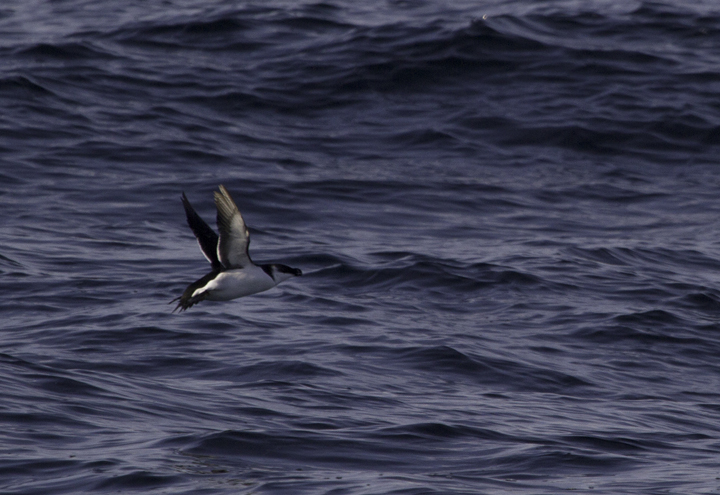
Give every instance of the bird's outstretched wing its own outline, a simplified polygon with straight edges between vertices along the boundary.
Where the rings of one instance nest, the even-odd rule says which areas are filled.
[[[215,192],[214,196],[217,209],[217,224],[220,235],[217,245],[217,256],[219,260],[226,269],[235,268],[241,268],[251,263],[248,251],[250,239],[247,227],[235,203],[224,186],[220,185],[219,192]]]
[[[182,201],[186,214],[188,224],[196,237],[202,252],[211,264],[214,271],[218,271],[222,269],[222,265],[218,257],[218,236],[206,222],[199,216],[190,203],[184,193],[182,195]]]

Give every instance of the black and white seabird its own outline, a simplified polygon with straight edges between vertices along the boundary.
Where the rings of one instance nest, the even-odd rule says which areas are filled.
[[[257,265],[252,262],[248,251],[250,239],[248,230],[242,216],[230,195],[223,185],[219,185],[219,192],[213,193],[217,210],[217,224],[219,237],[197,213],[183,192],[182,200],[189,226],[195,235],[203,253],[211,264],[212,271],[187,287],[182,296],[170,302],[180,301],[173,311],[186,310],[198,302],[205,300],[227,301],[267,290],[292,277],[302,275],[301,270],[281,264],[269,264]]]

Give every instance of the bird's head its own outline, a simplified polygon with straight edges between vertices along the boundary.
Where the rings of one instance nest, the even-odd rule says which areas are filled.
[[[293,277],[301,276],[303,272],[299,269],[290,267],[286,265],[280,264],[270,264],[271,270],[271,275],[274,280],[278,284],[283,281]]]

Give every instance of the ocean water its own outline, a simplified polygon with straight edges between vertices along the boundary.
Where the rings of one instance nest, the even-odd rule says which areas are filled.
[[[88,493],[413,495],[444,494],[703,494],[720,492],[720,11],[717,2],[559,1],[219,1],[7,0],[0,8],[0,398],[0,493],[11,495]],[[300,267],[305,275],[260,294],[228,302],[204,302],[178,315],[168,303],[209,269],[186,222],[180,199],[182,191],[214,228],[213,192],[221,183],[231,191],[251,230],[253,259]]]

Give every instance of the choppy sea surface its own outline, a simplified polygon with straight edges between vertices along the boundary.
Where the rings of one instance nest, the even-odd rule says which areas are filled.
[[[7,0],[0,9],[0,492],[9,495],[94,493],[231,494],[702,494],[720,492],[720,5],[716,2],[560,1],[218,1]],[[251,230],[253,259],[299,267],[305,275],[260,294],[228,302],[204,302],[178,315],[168,303],[209,269],[186,222],[179,196],[184,191],[206,221],[215,226],[212,193],[221,183],[231,191]]]

